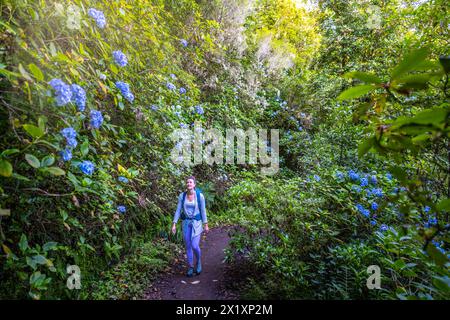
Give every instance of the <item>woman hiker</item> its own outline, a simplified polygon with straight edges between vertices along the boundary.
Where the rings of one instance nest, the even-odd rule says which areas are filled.
[[[178,198],[178,205],[174,217],[172,227],[172,233],[176,234],[176,224],[181,214],[183,236],[186,247],[188,267],[189,266],[186,276],[192,277],[194,273],[194,267],[193,254],[194,252],[197,262],[195,272],[198,276],[202,271],[201,260],[201,250],[199,245],[202,231],[203,231],[202,222],[204,225],[206,233],[209,231],[206,213],[204,196],[200,191],[195,189],[196,182],[195,177],[191,176],[186,181],[187,191],[180,194]]]

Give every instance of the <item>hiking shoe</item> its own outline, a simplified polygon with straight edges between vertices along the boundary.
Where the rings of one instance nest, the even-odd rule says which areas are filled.
[[[186,275],[188,277],[192,277],[194,272],[194,269],[191,267],[190,267],[187,272]]]
[[[202,271],[202,268],[201,263],[199,263],[197,264],[196,273],[198,275],[200,275]]]

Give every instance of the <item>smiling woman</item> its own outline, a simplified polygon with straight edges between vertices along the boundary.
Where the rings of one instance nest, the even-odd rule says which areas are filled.
[[[204,226],[207,233],[209,230],[206,212],[205,199],[204,195],[199,190],[195,189],[196,183],[195,177],[191,176],[186,180],[186,186],[187,190],[179,195],[177,208],[173,218],[172,229],[172,233],[175,234],[176,230],[176,225],[181,215],[183,238],[185,243],[187,256],[188,270],[186,275],[189,277],[193,276],[194,272],[194,266],[193,253],[195,254],[196,260],[195,274],[199,275],[202,271],[202,265],[200,243],[201,235],[203,230],[202,223]]]

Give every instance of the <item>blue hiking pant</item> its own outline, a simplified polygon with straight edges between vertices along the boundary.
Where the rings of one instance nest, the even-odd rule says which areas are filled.
[[[187,227],[184,231],[183,235],[186,247],[187,256],[187,260],[189,267],[194,267],[193,254],[194,253],[198,264],[201,260],[201,252],[199,244],[200,242],[201,235],[196,236],[192,238],[193,227],[192,223],[189,223]]]

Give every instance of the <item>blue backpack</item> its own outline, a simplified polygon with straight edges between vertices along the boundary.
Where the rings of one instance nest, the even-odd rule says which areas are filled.
[[[199,203],[199,207],[200,213],[192,218],[199,221],[202,220],[202,208],[199,202],[200,202],[200,199],[201,189],[197,188],[195,190],[198,203]],[[187,192],[185,192],[187,191],[183,192],[182,203],[182,211],[181,218],[182,220],[189,219],[186,215],[184,211],[184,204]],[[205,200],[205,206],[206,204],[206,198]]]

